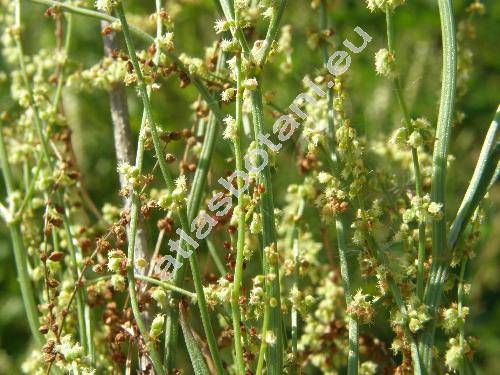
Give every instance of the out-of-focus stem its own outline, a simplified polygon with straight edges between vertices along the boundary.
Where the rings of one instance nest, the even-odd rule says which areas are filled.
[[[45,134],[40,117],[38,107],[34,99],[33,91],[30,83],[25,64],[23,48],[20,34],[15,38],[18,54],[19,64],[22,78],[28,94],[30,106],[33,110],[35,127],[42,147],[42,152],[50,171],[54,172],[54,164],[49,149],[49,143]],[[56,191],[55,195],[57,203],[63,207],[64,211],[62,216],[63,220],[63,226],[67,239],[68,247],[72,260],[72,269],[73,277],[76,283],[79,276],[79,273],[76,261],[76,249],[74,245],[69,220],[69,211],[60,192]],[[88,334],[86,330],[84,305],[83,290],[79,287],[77,295],[77,313],[79,330],[82,347],[87,354],[88,351]],[[16,27],[21,31],[21,0],[16,1],[15,17]]]
[[[302,217],[305,205],[304,199],[301,199],[296,214],[293,219],[292,240],[292,244],[294,264],[294,277],[292,290],[299,291],[299,283],[300,255],[299,232],[298,222]],[[292,343],[293,362],[292,365],[292,374],[298,374],[298,311],[292,304],[291,315]]]
[[[43,345],[44,340],[38,329],[38,312],[30,278],[28,272],[26,253],[19,228],[19,223],[12,220],[7,222],[12,243],[17,274],[17,278],[20,286],[22,298],[30,329],[33,337],[39,346]],[[6,191],[9,197],[14,191],[14,184],[5,146],[3,135],[3,128],[0,121],[0,163],[2,170],[2,175],[5,183]],[[12,214],[9,211],[9,216]]]
[[[418,249],[417,272],[417,296],[422,302],[424,291],[424,273],[425,251],[425,222],[419,222],[418,227]],[[399,77],[398,75],[394,79],[394,90],[401,110],[403,114],[406,129],[409,134],[412,130],[410,117],[408,107],[404,98]],[[414,176],[415,180],[415,191],[418,198],[423,198],[422,181],[417,148],[413,147],[411,149]],[[388,49],[390,53],[395,54],[394,47],[394,35],[393,14],[391,9],[387,8],[386,13],[387,41]]]
[[[240,373],[245,373],[245,368],[243,356],[243,351],[241,339],[241,318],[240,313],[239,300],[241,293],[243,273],[243,256],[245,237],[245,218],[243,189],[244,185],[243,177],[237,176],[237,185],[240,192],[238,196],[238,205],[239,209],[238,214],[237,245],[237,252],[233,288],[231,298],[231,305],[234,335],[235,354],[237,367]],[[233,140],[234,153],[236,162],[236,171],[243,171],[243,157],[240,142],[240,135],[242,132],[242,117],[243,95],[241,61],[241,55],[237,53],[236,60],[236,69],[237,75],[236,82],[237,86],[236,101],[236,134]],[[240,19],[236,14],[236,20]]]
[[[346,237],[344,231],[347,225],[346,219],[344,214],[340,213],[335,218],[335,224],[334,231],[336,236],[339,255],[341,275],[347,307],[351,304],[352,300],[351,286],[347,256],[347,248]],[[328,126],[328,147],[326,147],[327,159],[334,173],[339,170],[340,159],[335,146],[335,130],[333,100],[333,89],[329,88],[327,92],[328,108],[327,116]],[[359,342],[358,322],[354,316],[349,316],[348,327],[348,365],[347,371],[348,375],[355,375],[358,373],[359,359]],[[320,7],[320,27],[324,29],[328,26],[328,22],[326,6],[326,2],[322,0]],[[321,45],[323,61],[326,66],[329,58],[326,41],[322,41]]]
[[[457,307],[458,311],[458,315],[461,319],[463,316],[464,292],[464,279],[466,266],[467,262],[467,258],[464,256],[461,263],[457,295],[458,306]],[[459,370],[460,375],[466,375],[465,368],[465,355],[464,351],[465,343],[465,322],[459,322],[459,346],[460,344],[462,358],[460,359]]]
[[[53,106],[55,110],[57,110],[62,96],[62,91],[64,84],[65,73],[65,69],[66,63],[71,45],[71,41],[73,26],[73,18],[71,14],[67,14],[67,25],[65,41],[64,47],[65,59],[63,63],[61,64],[57,83],[56,92],[54,96],[53,102]]]
[[[134,159],[129,117],[129,113],[125,88],[123,83],[114,83],[108,92],[111,116],[113,127],[113,132],[116,158],[118,163],[126,163],[130,165],[134,165]],[[147,232],[142,219],[139,217],[136,239],[135,255],[140,258],[148,259],[148,254],[147,247],[148,243]],[[103,42],[105,54],[110,57],[113,51],[119,49],[119,44],[114,33],[103,36]],[[123,189],[126,185],[126,181],[124,176],[120,174],[120,185]],[[131,202],[131,198],[124,198],[125,208],[130,208]],[[160,51],[158,49],[154,57],[154,63],[158,60]],[[101,21],[103,28],[110,24],[105,21]],[[143,113],[142,122],[144,122],[145,118]],[[136,272],[141,272],[139,268]],[[159,33],[161,34],[161,27]]]

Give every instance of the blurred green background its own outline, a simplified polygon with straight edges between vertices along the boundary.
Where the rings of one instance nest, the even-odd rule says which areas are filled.
[[[500,100],[500,55],[498,46],[500,31],[500,0],[484,0],[486,14],[475,17],[476,37],[465,41],[465,46],[474,53],[467,90],[456,105],[466,116],[454,129],[451,150],[456,159],[451,166],[448,180],[449,212],[454,214],[465,191],[485,134]],[[367,49],[353,58],[347,81],[347,88],[350,95],[350,114],[354,126],[367,137],[389,134],[400,122],[400,114],[388,81],[375,75],[373,67],[373,54],[385,45],[385,25],[384,14],[370,14],[363,1],[330,1],[329,20],[336,33],[332,40],[336,46],[346,37],[353,37],[354,26],[360,26],[374,38]],[[409,100],[412,116],[423,116],[435,123],[439,96],[441,59],[439,18],[436,1],[408,0],[406,5],[398,9],[395,18],[396,46],[406,96]],[[92,199],[100,206],[105,202],[121,203],[117,193],[118,181],[107,95],[104,91],[79,93],[66,90],[63,95],[79,166]],[[479,337],[481,345],[475,361],[479,373],[490,374],[500,373],[500,268],[500,215],[498,208],[500,201],[500,189],[496,186],[491,195],[490,215],[483,227],[484,235],[478,250],[478,255],[469,268],[468,279],[473,285],[468,303],[471,308],[471,317],[467,326],[467,333]],[[29,346],[29,336],[17,283],[10,243],[5,226],[0,224],[0,374],[15,374]],[[274,102],[285,108],[301,90],[300,81],[305,74],[313,75],[322,66],[319,50],[311,51],[307,44],[308,33],[317,28],[319,15],[310,8],[309,1],[289,0],[283,23],[293,26],[293,73],[285,75],[270,65],[265,74],[263,90],[273,90],[276,95]],[[217,39],[212,25],[217,16],[211,1],[186,0],[173,2],[179,12],[174,16],[176,53],[185,52],[193,56],[204,57],[204,48]],[[173,77],[163,84],[162,89],[154,98],[155,115],[162,126],[171,130],[193,126],[193,116],[189,106],[198,96],[194,88],[179,89],[177,79]],[[90,67],[103,56],[99,22],[76,15],[70,60],[76,66]],[[45,7],[24,3],[24,40],[27,55],[41,48],[52,49],[55,43],[53,19],[43,16]],[[278,204],[283,201],[285,186],[298,180],[298,173],[287,170],[282,174],[279,169],[274,177]],[[228,142],[217,141],[214,163],[214,175],[221,175],[226,167],[224,159],[230,155]],[[124,1],[127,11],[146,16],[154,11],[154,1]],[[134,137],[140,124],[141,105],[131,88],[128,92]],[[0,109],[11,107],[8,82],[0,82]],[[467,18],[465,10],[470,1],[454,1],[457,21]],[[278,165],[295,161],[292,153],[282,152]],[[0,70],[7,70],[5,62],[0,60]],[[258,33],[263,33],[266,26],[262,23]]]

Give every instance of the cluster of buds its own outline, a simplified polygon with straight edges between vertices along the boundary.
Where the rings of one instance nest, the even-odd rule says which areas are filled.
[[[478,344],[477,339],[470,337],[465,340],[462,346],[460,343],[460,339],[457,337],[451,337],[448,342],[448,348],[445,355],[445,362],[448,368],[452,370],[458,370],[463,362],[466,358],[472,359],[475,349]]]
[[[442,209],[443,207],[442,203],[432,202],[430,196],[427,194],[422,197],[414,196],[410,199],[411,208],[405,210],[403,214],[403,222],[407,224],[413,221],[423,223],[441,219],[443,215]]]
[[[372,302],[370,300],[370,295],[364,294],[361,289],[352,297],[352,300],[347,307],[347,313],[355,317],[359,322],[364,323],[368,323],[372,322],[374,314],[374,310]]]
[[[151,339],[155,340],[160,337],[160,336],[163,331],[164,323],[165,323],[165,319],[164,315],[160,314],[156,315],[151,324],[149,335]]]
[[[157,46],[161,49],[165,49],[165,50],[169,51],[173,50],[174,46],[173,38],[174,36],[173,32],[168,32],[163,35],[157,38],[156,41]]]
[[[120,250],[113,250],[108,253],[108,262],[107,266],[109,271],[114,273],[111,278],[111,284],[115,290],[121,292],[125,290],[126,285],[126,281],[123,275],[126,271],[127,263],[127,259],[124,253]]]
[[[81,346],[78,342],[74,343],[70,335],[66,335],[61,337],[60,344],[55,345],[54,350],[61,355],[64,363],[67,370],[74,371],[83,374],[93,374],[95,370],[91,369],[90,364],[89,358],[85,357],[83,348]]]
[[[163,288],[159,287],[156,287],[150,290],[150,294],[153,299],[157,303],[160,308],[161,309],[165,309],[168,305],[168,299],[167,294]]]
[[[166,191],[162,191],[159,195],[157,202],[158,206],[164,210],[175,210],[184,205],[185,203],[187,192],[187,181],[185,175],[181,175],[175,182],[175,188],[172,192]]]
[[[211,308],[215,308],[218,305],[229,304],[231,300],[232,286],[232,282],[227,279],[227,278],[223,277],[218,280],[217,284],[211,284],[203,289],[206,297],[207,303]]]
[[[95,3],[95,8],[99,10],[106,13],[110,14],[114,8],[118,4],[120,0],[96,0]]]
[[[128,187],[135,190],[140,187],[147,182],[146,176],[142,175],[139,170],[137,166],[132,166],[127,163],[123,162],[118,165],[118,172],[123,176],[127,183]]]
[[[395,8],[401,5],[406,1],[404,0],[367,0],[367,6],[370,11],[373,12],[377,11],[390,12],[394,11]]]
[[[327,220],[331,220],[332,216],[346,211],[349,206],[347,199],[347,194],[342,190],[340,181],[327,172],[320,172],[317,177],[320,184],[325,185],[323,193],[320,196],[318,200],[321,210],[323,219]]]
[[[461,326],[465,323],[466,318],[469,313],[469,308],[465,306],[461,308],[460,313],[456,303],[454,303],[448,308],[443,310],[441,314],[442,321],[441,323],[444,330],[450,333],[453,332],[457,332]]]
[[[394,79],[397,75],[395,63],[395,58],[394,54],[387,49],[383,48],[376,52],[375,57],[375,69],[378,74],[384,77]]]
[[[297,311],[302,315],[305,316],[313,305],[315,301],[314,297],[299,290],[294,286],[290,291],[290,295],[289,300],[291,303],[293,308]]]
[[[423,304],[422,304],[415,308],[411,306],[408,310],[408,326],[411,332],[415,333],[421,330],[424,326],[426,322],[430,320],[430,317],[427,312],[427,307]]]
[[[432,145],[434,133],[433,129],[431,125],[425,118],[419,118],[415,120],[411,120],[410,129],[403,127],[396,129],[392,134],[390,138],[389,142],[398,146],[403,149],[413,148],[417,148],[424,145]]]
[[[223,138],[225,139],[234,141],[238,135],[237,134],[237,127],[236,120],[231,115],[227,115],[223,120],[226,127],[224,130],[223,134]]]
[[[110,89],[114,84],[123,82],[126,80],[127,72],[127,62],[122,59],[117,59],[110,57],[105,57],[98,63],[84,70],[79,70],[70,75],[67,80],[67,85],[78,90],[89,91],[95,89]],[[127,82],[131,79],[128,76]]]

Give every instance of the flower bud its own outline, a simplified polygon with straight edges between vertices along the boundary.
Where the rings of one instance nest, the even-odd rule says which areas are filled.
[[[396,76],[395,65],[395,55],[386,49],[380,49],[375,56],[375,67],[377,74],[389,78],[393,78]]]
[[[164,320],[164,315],[158,314],[154,319],[151,325],[150,333],[149,334],[152,339],[155,339],[159,337],[163,330],[164,324],[165,318]]]

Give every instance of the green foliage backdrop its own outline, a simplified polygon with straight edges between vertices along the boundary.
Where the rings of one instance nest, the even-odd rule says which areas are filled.
[[[500,1],[483,0],[486,12],[474,18],[475,34],[462,45],[473,53],[467,71],[468,77],[467,88],[457,105],[463,113],[463,119],[453,130],[451,152],[455,157],[450,166],[447,184],[450,200],[448,211],[455,212],[471,176],[485,134],[499,101],[500,75]],[[352,37],[354,26],[359,25],[374,38],[367,49],[354,57],[345,82],[350,95],[347,105],[349,116],[360,135],[368,138],[391,133],[400,123],[401,116],[390,82],[376,75],[373,68],[373,58],[377,50],[385,45],[385,21],[383,13],[369,14],[363,1],[338,0],[330,2],[328,13],[335,34],[331,38],[335,49],[345,37]],[[439,98],[441,62],[441,39],[437,2],[430,0],[409,0],[395,15],[396,45],[405,95],[409,98],[412,113],[425,116],[435,125]],[[119,187],[107,93],[103,90],[77,91],[69,87],[64,89],[63,100],[78,164],[88,193],[98,207],[107,202],[120,206]],[[468,270],[472,287],[469,303],[472,314],[467,326],[468,334],[477,336],[481,343],[475,361],[478,373],[493,374],[500,372],[500,274],[498,270],[500,266],[500,189],[493,187],[487,209],[489,214],[481,227],[483,235],[477,247],[477,255]],[[312,50],[307,44],[311,34],[317,27],[317,16],[310,9],[310,1],[294,0],[289,2],[281,25],[292,24],[294,45],[292,56],[292,72],[285,75],[276,63],[265,70],[263,91],[274,91],[273,103],[285,108],[301,90],[301,79],[305,74],[315,75],[321,67],[322,58],[319,49]],[[29,351],[29,334],[16,276],[10,240],[5,225],[0,225],[0,374],[14,374]],[[206,46],[214,40],[213,23],[217,13],[210,0],[167,0],[165,8],[175,16],[175,51],[202,57]],[[173,76],[162,83],[162,88],[153,98],[154,115],[162,129],[177,130],[194,125],[193,114],[189,107],[198,96],[192,85],[181,89],[177,77]],[[74,15],[74,31],[69,57],[69,69],[87,68],[102,59],[103,49],[99,22]],[[23,39],[26,54],[30,55],[42,49],[53,50],[56,42],[53,17],[43,17],[45,7],[23,1],[24,25]],[[279,155],[278,166],[274,176],[275,199],[277,206],[285,204],[285,187],[300,180],[298,168],[290,168],[298,162],[294,147],[287,145]],[[124,1],[128,12],[133,13],[130,22],[154,34],[154,27],[147,19],[154,11],[154,1]],[[229,143],[218,137],[212,167],[213,176],[221,176],[228,170],[227,159],[232,155]],[[7,64],[0,56],[0,109],[8,111],[15,105],[10,96]],[[131,88],[128,95],[133,137],[137,139],[142,113],[142,104]],[[468,17],[465,10],[470,1],[453,1],[457,22]],[[390,331],[374,323],[373,328],[380,337],[388,336]],[[183,149],[173,142],[168,152],[178,155]],[[304,220],[316,221],[316,214],[307,211]],[[272,122],[268,107],[266,127],[270,129]],[[153,165],[153,160],[149,155],[146,160],[148,171]],[[265,33],[263,26],[255,33]]]

